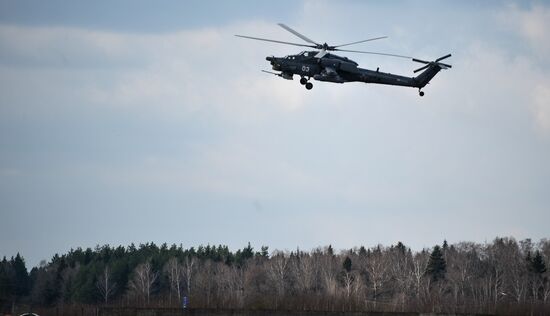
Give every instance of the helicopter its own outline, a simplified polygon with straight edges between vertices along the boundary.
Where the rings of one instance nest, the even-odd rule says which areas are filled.
[[[263,70],[261,71],[278,76],[288,80],[293,80],[294,75],[300,75],[300,84],[304,85],[307,90],[312,90],[313,84],[309,81],[313,78],[315,80],[335,83],[360,82],[418,88],[420,97],[425,95],[423,89],[440,70],[453,67],[441,61],[452,56],[448,54],[433,61],[426,61],[408,56],[377,52],[340,49],[342,47],[387,38],[387,35],[339,45],[332,46],[325,43],[321,44],[314,41],[282,23],[278,23],[279,26],[308,43],[302,44],[276,40],[242,35],[234,35],[242,38],[310,48],[317,49],[302,52],[298,54],[281,57],[270,56],[266,57],[275,72]],[[421,63],[425,65],[413,71],[416,72],[424,71],[415,77],[410,77],[381,72],[378,67],[375,71],[358,67],[358,63],[348,58],[329,53],[335,51],[370,54],[410,59],[414,62]]]

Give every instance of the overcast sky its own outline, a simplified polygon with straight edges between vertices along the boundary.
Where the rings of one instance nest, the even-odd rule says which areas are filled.
[[[388,245],[401,241],[417,250],[444,241],[490,241],[497,236],[537,239],[550,236],[550,10],[549,2],[507,1],[390,1],[226,1],[0,1],[0,256],[24,255],[30,266],[75,247],[92,247],[98,244],[124,245],[150,241],[196,246],[200,244],[227,244],[233,249],[242,248],[249,240],[255,248],[268,244],[271,249],[304,249],[331,244],[338,249],[360,246]],[[352,48],[408,55],[431,60],[451,52],[452,69],[440,72],[425,89],[426,95],[420,98],[416,89],[351,83],[342,85],[316,82],[310,92],[297,83],[259,72],[270,67],[265,56],[298,53],[300,48],[240,39],[234,33],[297,42],[301,40],[276,25],[281,21],[317,41],[335,45],[385,35],[390,38],[358,45]],[[409,60],[348,53],[362,67],[411,76],[420,65]]]

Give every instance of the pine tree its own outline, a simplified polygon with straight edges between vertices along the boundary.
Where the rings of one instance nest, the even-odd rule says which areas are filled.
[[[334,254],[334,251],[331,245],[329,245],[327,249],[327,254],[331,256],[335,255]]]
[[[401,253],[404,254],[407,248],[400,240],[396,245],[396,249]]]
[[[13,279],[14,281],[14,272],[12,267],[9,261],[4,256],[3,259],[0,263],[0,307],[8,302],[8,298],[10,298],[13,292],[14,288]]]
[[[352,263],[351,259],[347,256],[346,256],[345,260],[343,262],[343,267],[345,271],[349,273],[351,271]]]
[[[16,257],[11,260],[11,264],[13,268],[15,275],[15,289],[14,294],[17,296],[25,296],[29,294],[29,290],[30,282],[29,275],[25,263],[24,259],[17,253]]]
[[[252,248],[250,242],[249,241],[247,247],[243,248],[242,255],[245,260],[253,257],[254,256],[253,247]]]
[[[430,276],[434,282],[440,280],[444,278],[446,273],[446,263],[440,246],[436,245],[430,256],[428,264],[426,270],[425,274]]]
[[[268,248],[269,250],[268,246],[261,246],[261,251],[257,253],[257,255],[256,256],[264,258],[268,258],[269,255]]]
[[[531,265],[530,267],[531,271],[537,274],[541,275],[547,271],[544,260],[540,252],[537,250],[534,257],[530,260]]]

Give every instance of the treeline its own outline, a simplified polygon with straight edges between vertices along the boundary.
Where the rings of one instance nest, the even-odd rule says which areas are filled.
[[[94,249],[77,249],[58,255],[27,272],[24,259],[20,255],[0,261],[0,312],[8,312],[16,305],[49,306],[99,305],[116,306],[180,307],[185,298],[190,308],[268,309],[342,311],[401,311],[521,314],[550,314],[550,275],[546,265],[550,260],[550,241],[545,239],[535,243],[528,239],[517,242],[514,238],[497,238],[491,243],[481,244],[466,242],[449,245],[445,242],[430,249],[415,252],[400,242],[389,247],[379,246],[370,248],[360,247],[335,253],[331,246],[305,251],[275,251],[270,254],[265,246],[256,251],[250,245],[233,253],[227,246],[202,246],[186,249],[179,246],[157,245],[150,243],[125,247],[98,246]]]

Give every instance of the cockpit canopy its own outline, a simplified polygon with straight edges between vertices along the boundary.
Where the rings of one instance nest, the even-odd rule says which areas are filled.
[[[299,57],[306,58],[312,58],[316,56],[319,52],[320,51],[303,51],[298,54],[294,55],[288,55],[283,58],[292,60],[297,59],[302,59]],[[335,59],[354,64],[357,66],[358,64],[354,61],[345,57],[328,53],[323,56],[323,58]]]

